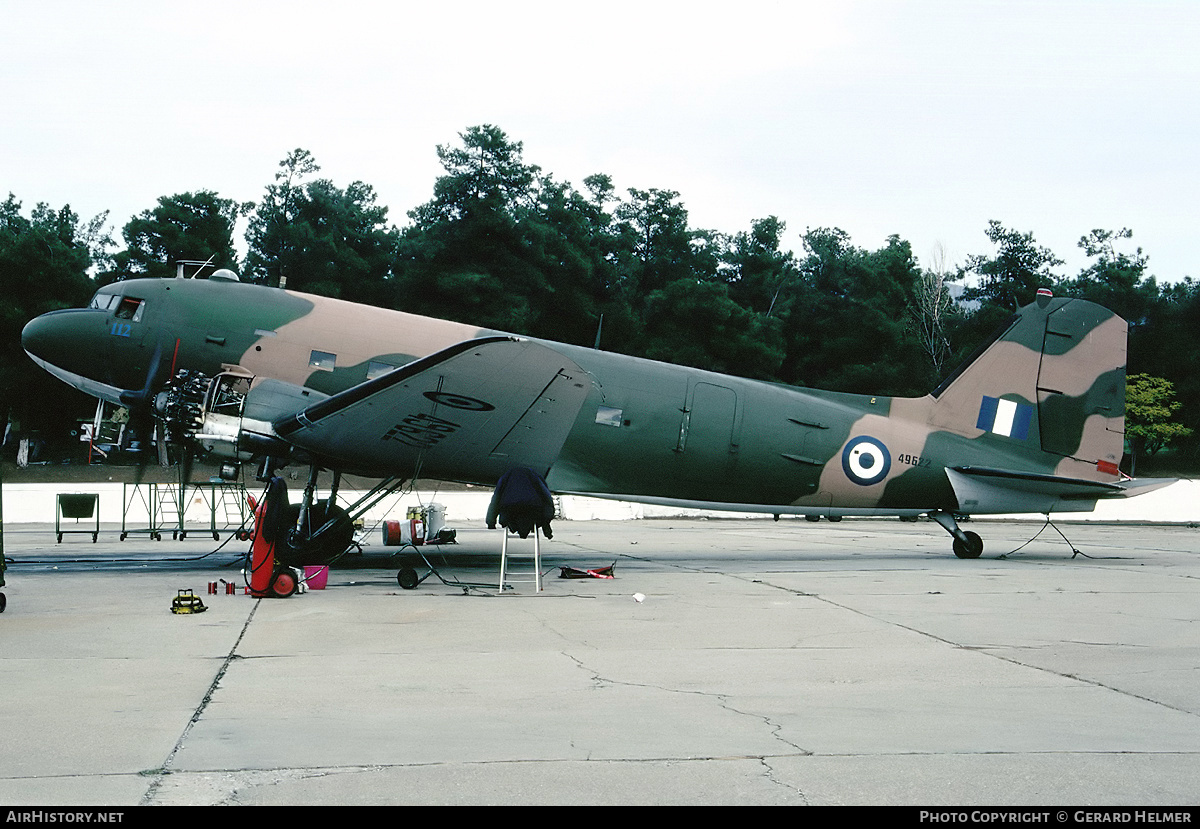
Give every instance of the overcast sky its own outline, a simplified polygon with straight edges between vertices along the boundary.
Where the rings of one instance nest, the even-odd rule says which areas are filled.
[[[287,151],[305,147],[340,188],[357,179],[372,185],[396,225],[408,224],[407,211],[429,199],[440,168],[434,151],[471,125],[493,123],[524,144],[525,160],[579,187],[589,173],[608,173],[621,194],[631,187],[678,190],[695,226],[734,234],[769,214],[788,222],[786,245],[799,253],[807,227],[841,227],[859,248],[878,249],[892,233],[908,240],[924,265],[940,243],[951,263],[994,250],[983,234],[989,218],[1033,235],[1077,272],[1086,263],[1076,241],[1091,229],[1130,227],[1160,281],[1199,276],[1196,199],[1200,177],[1200,1],[1071,1],[772,2],[768,0],[595,2],[337,2],[8,0],[0,17],[0,197],[11,191],[29,211],[36,202],[70,206],[85,219],[108,209],[115,239],[126,222],[165,195],[205,189],[239,201],[258,200]]]

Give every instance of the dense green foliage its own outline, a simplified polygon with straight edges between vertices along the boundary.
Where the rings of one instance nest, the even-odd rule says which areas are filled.
[[[238,269],[237,255],[233,241],[233,230],[238,217],[251,209],[253,204],[240,204],[219,197],[210,191],[159,197],[158,206],[136,216],[125,225],[123,234],[127,247],[112,257],[112,266],[101,274],[98,280],[101,284],[131,278],[154,277],[175,277],[178,262],[206,263],[205,275],[217,269]],[[190,277],[200,266],[192,265],[184,269]]]
[[[1102,303],[1131,321],[1129,369],[1172,382],[1180,427],[1170,436],[1195,457],[1200,446],[1200,379],[1188,370],[1200,357],[1194,333],[1200,323],[1200,285],[1189,278],[1159,286],[1140,248],[1127,252],[1131,231],[1092,230],[1078,242],[1091,263],[1074,277],[1057,273],[1063,262],[1028,233],[991,221],[983,232],[993,250],[969,256],[959,268],[937,260],[921,266],[907,241],[893,234],[876,250],[859,248],[841,228],[808,228],[798,235],[800,253],[788,249],[789,229],[780,217],[767,216],[732,234],[693,227],[679,192],[660,189],[618,189],[607,174],[591,175],[578,190],[524,159],[524,146],[493,125],[465,129],[457,143],[435,148],[443,169],[428,201],[409,212],[404,227],[391,225],[371,186],[359,181],[342,188],[323,178],[312,154],[299,148],[286,155],[257,205],[235,203],[208,191],[165,196],[122,228],[125,247],[111,255],[101,216],[82,227],[72,212],[39,205],[27,220],[12,195],[0,211],[0,279],[7,290],[0,323],[5,401],[12,408],[15,390],[35,389],[48,399],[65,389],[42,381],[19,349],[19,331],[25,320],[49,308],[83,304],[98,282],[144,276],[173,276],[181,258],[236,269],[249,280],[499,329],[751,377],[828,389],[887,395],[923,395],[1016,308],[1032,300],[1039,286]],[[249,217],[244,261],[237,263],[232,230],[240,216]]]
[[[0,206],[0,337],[0,408],[17,427],[37,425],[55,438],[54,443],[65,442],[79,410],[88,413],[89,398],[58,381],[36,365],[25,355],[20,342],[21,330],[30,319],[48,311],[85,305],[97,286],[87,274],[108,241],[101,230],[106,215],[83,224],[67,205],[57,211],[44,203],[37,204],[26,219],[19,203],[11,193]]]
[[[1193,429],[1172,420],[1181,404],[1174,399],[1173,384],[1165,379],[1144,374],[1135,374],[1127,377],[1126,433],[1132,456],[1131,464],[1135,467],[1137,456],[1143,453],[1153,455],[1171,443],[1190,436]]]

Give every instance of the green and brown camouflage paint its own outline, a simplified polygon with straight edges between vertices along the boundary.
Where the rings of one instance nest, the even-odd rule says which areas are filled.
[[[891,398],[824,392],[751,380],[580,347],[538,340],[583,372],[590,387],[555,461],[542,471],[555,491],[776,512],[897,513],[961,509],[946,469],[985,468],[1104,482],[1116,481],[1123,448],[1126,324],[1117,315],[1084,300],[1041,297],[1015,314],[1009,326],[946,384],[923,398]],[[477,327],[294,292],[233,282],[177,279],[127,281],[100,291],[143,300],[145,313],[134,323],[115,319],[112,308],[58,312],[30,322],[25,335],[26,349],[48,363],[122,389],[139,389],[157,364],[214,374],[231,369],[334,396],[365,382],[371,370],[404,365],[465,341],[499,333]],[[484,485],[495,483],[491,472],[473,479],[456,466],[455,477]],[[373,473],[406,475],[411,469],[371,469]],[[421,475],[439,478],[437,467],[426,465]],[[384,435],[360,434],[355,440],[380,441]],[[323,456],[336,460],[338,447],[329,446]],[[70,346],[59,335],[70,329]]]

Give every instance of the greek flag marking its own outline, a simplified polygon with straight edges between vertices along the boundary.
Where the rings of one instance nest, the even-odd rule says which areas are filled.
[[[1014,401],[984,396],[982,402],[977,423],[977,428],[996,434],[1019,440],[1026,440],[1034,411],[1032,406]]]

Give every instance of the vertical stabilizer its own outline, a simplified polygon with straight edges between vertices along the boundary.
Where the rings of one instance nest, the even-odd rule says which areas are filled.
[[[972,437],[999,453],[1038,460],[1036,465],[1056,474],[1107,481],[1116,477],[1124,446],[1124,404],[1127,324],[1123,319],[1099,305],[1084,300],[1039,296],[1038,301],[1019,310],[997,336],[935,391],[932,425]]]

